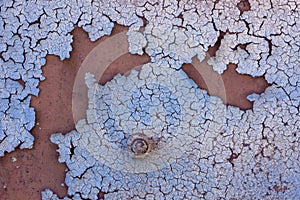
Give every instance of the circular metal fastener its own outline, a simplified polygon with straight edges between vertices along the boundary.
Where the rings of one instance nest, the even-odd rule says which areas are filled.
[[[146,156],[151,150],[152,146],[152,142],[151,141],[146,135],[142,134],[136,134],[132,136],[131,137],[129,141],[128,146],[128,147],[130,154],[133,158],[142,158]]]

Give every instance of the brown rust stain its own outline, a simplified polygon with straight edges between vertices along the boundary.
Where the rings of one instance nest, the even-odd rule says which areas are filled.
[[[227,69],[221,76],[224,83],[226,94],[226,99],[221,99],[228,105],[236,106],[243,110],[250,109],[253,107],[253,102],[250,102],[247,98],[248,94],[255,93],[259,94],[265,91],[265,90],[269,85],[263,77],[253,77],[248,75],[244,75],[240,74],[235,70],[237,66],[233,64],[229,64]],[[195,68],[192,64],[185,64],[182,68],[188,75],[198,86],[200,88],[208,91],[208,94],[221,97],[221,95],[217,91],[212,94],[209,93],[207,85],[201,75]],[[214,81],[216,72],[211,68],[209,69],[210,73],[206,73],[207,75],[211,74],[211,79],[207,77],[206,78],[213,82]]]
[[[235,70],[237,66],[234,64],[229,64],[227,69],[222,75],[222,76],[225,86],[227,97],[227,101],[229,105],[237,106],[238,107],[244,110],[247,109],[251,109],[253,106],[253,102],[251,102],[246,98],[249,94],[254,93],[260,94],[264,92],[265,90],[269,85],[266,80],[262,77],[253,77],[249,75],[244,75],[240,74]]]
[[[239,9],[241,14],[246,11],[250,10],[251,8],[251,6],[248,0],[241,0],[237,5],[238,9]]]
[[[99,82],[102,85],[109,81],[116,75],[119,73],[123,75],[125,74],[134,68],[139,66],[150,62],[150,57],[145,54],[141,56],[137,55],[131,55],[130,53],[126,53],[113,62],[111,65],[109,65],[107,69],[101,78]]]

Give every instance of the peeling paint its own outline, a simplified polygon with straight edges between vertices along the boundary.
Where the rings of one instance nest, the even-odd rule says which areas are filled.
[[[72,38],[70,33],[76,25],[88,32],[92,41],[111,33],[115,23],[129,26],[128,39],[130,52],[136,54],[148,54],[159,79],[159,73],[164,70],[168,76],[161,79],[161,83],[167,83],[184,63],[191,63],[195,55],[202,62],[210,47],[215,45],[221,33],[224,34],[216,54],[207,62],[221,75],[230,63],[237,64],[237,72],[255,77],[264,76],[270,86],[262,95],[251,94],[248,99],[254,102],[253,109],[244,111],[232,106],[225,106],[219,98],[208,95],[194,85],[188,90],[184,89],[187,83],[173,81],[168,88],[184,85],[177,98],[185,98],[198,93],[202,98],[188,98],[187,102],[192,101],[196,103],[186,106],[184,101],[177,100],[185,117],[180,118],[180,124],[188,122],[193,130],[183,129],[184,136],[191,136],[188,147],[184,145],[184,151],[172,154],[166,165],[157,169],[140,174],[133,171],[120,171],[105,162],[105,158],[95,156],[93,149],[87,147],[90,132],[81,134],[89,126],[91,118],[81,121],[77,129],[66,135],[56,134],[51,140],[59,146],[60,162],[65,162],[68,168],[66,179],[70,198],[77,199],[85,198],[96,199],[100,191],[105,192],[105,198],[116,199],[123,197],[134,199],[203,198],[208,199],[229,198],[248,199],[296,199],[300,197],[299,146],[299,101],[300,97],[299,44],[299,3],[295,1],[249,1],[249,7],[241,11],[241,1],[151,1],[134,1],[125,3],[121,1],[110,1],[106,3],[95,1],[16,1],[2,0],[0,4],[0,131],[0,156],[17,148],[32,148],[34,138],[29,132],[35,124],[34,110],[29,105],[31,95],[38,95],[38,83],[44,80],[41,67],[46,63],[45,56],[51,54],[59,56],[62,60],[70,57]],[[105,105],[114,109],[114,119],[124,120],[118,110],[125,100],[121,98]],[[49,189],[42,193],[44,199],[59,199]],[[146,117],[139,121],[143,113],[139,111],[134,119],[140,123],[146,123]],[[112,80],[125,80],[123,76],[117,76]],[[212,110],[221,117],[217,118],[208,111]],[[186,117],[190,111],[195,112],[195,116]],[[119,93],[122,84],[115,82]],[[169,147],[167,152],[182,149]],[[138,78],[136,83],[143,85],[144,81]],[[98,130],[104,124],[100,124],[91,130]],[[130,125],[120,127],[129,131]],[[167,70],[157,65],[163,63]],[[140,91],[147,92],[146,87]],[[120,142],[117,135],[116,144]],[[153,126],[154,130],[161,126]],[[105,88],[114,82],[109,82]],[[158,92],[164,92],[161,87]],[[168,113],[168,108],[163,117]]]

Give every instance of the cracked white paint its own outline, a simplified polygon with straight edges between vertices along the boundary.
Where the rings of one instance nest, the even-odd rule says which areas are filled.
[[[71,0],[59,1],[45,1],[1,0],[0,6],[0,157],[6,152],[13,151],[19,144],[21,148],[31,148],[34,139],[29,132],[33,128],[34,116],[33,109],[29,107],[30,95],[38,95],[38,84],[43,79],[41,68],[45,63],[45,55],[54,54],[63,59],[70,57],[72,37],[70,33],[76,24],[87,31],[92,41],[110,33],[115,23],[131,27],[128,33],[129,49],[132,53],[147,53],[154,64],[163,63],[171,68],[179,69],[184,62],[191,62],[192,57],[197,56],[202,62],[209,47],[215,45],[221,31],[225,33],[215,57],[210,58],[209,62],[217,72],[222,73],[226,68],[228,63],[237,63],[237,72],[254,76],[263,76],[271,85],[263,95],[250,95],[249,99],[255,102],[252,110],[243,111],[231,106],[225,107],[218,98],[205,95],[205,99],[194,102],[200,105],[205,105],[202,110],[197,110],[197,105],[187,107],[200,113],[198,117],[197,131],[190,134],[199,134],[190,145],[190,151],[186,150],[177,161],[168,166],[144,174],[140,174],[118,171],[93,157],[83,144],[79,131],[74,131],[64,136],[59,134],[52,137],[52,141],[59,145],[60,162],[66,162],[69,171],[66,176],[66,184],[69,188],[68,193],[74,199],[86,198],[95,199],[98,192],[103,191],[108,199],[128,198],[137,199],[142,198],[155,199],[182,198],[195,199],[199,198],[214,199],[221,198],[254,199],[296,199],[300,197],[299,125],[300,74],[299,59],[300,55],[299,14],[299,2],[286,0],[270,1],[250,1],[251,10],[240,13],[236,6],[239,1],[228,0],[215,2],[207,1],[167,1],[143,0],[128,2],[122,0],[108,2]],[[225,114],[226,124],[209,114],[209,110],[221,111],[226,110]],[[56,195],[48,190],[43,193],[43,199],[59,199]],[[274,186],[286,186],[286,190],[275,191]],[[25,83],[24,87],[18,82],[19,78]],[[121,115],[115,114],[116,118],[122,121]],[[118,114],[118,106],[114,111]],[[156,67],[158,71],[162,68]]]
[[[299,104],[299,99],[291,101],[282,87],[272,85],[263,95],[250,95],[249,100],[255,101],[253,110],[242,111],[235,107],[223,105],[220,99],[215,97],[210,97],[202,90],[196,89],[197,98],[189,108],[181,104],[181,109],[194,110],[198,117],[182,118],[181,124],[188,122],[192,124],[196,122],[191,131],[196,131],[197,136],[190,140],[188,146],[176,161],[169,159],[169,163],[158,170],[152,171],[149,165],[145,166],[135,165],[150,171],[146,173],[138,173],[122,163],[127,148],[123,149],[124,153],[100,157],[115,152],[115,141],[121,146],[124,134],[115,134],[119,131],[111,130],[114,126],[105,127],[106,123],[95,123],[106,119],[105,114],[115,119],[118,114],[117,110],[122,107],[115,106],[121,102],[126,103],[126,99],[131,97],[127,91],[127,96],[118,95],[120,102],[112,100],[114,92],[113,88],[121,90],[126,88],[125,80],[136,80],[143,85],[142,80],[117,76],[110,82],[94,90],[90,87],[89,97],[92,102],[88,111],[89,118],[78,123],[77,131],[73,131],[66,135],[56,134],[51,137],[51,141],[59,145],[59,161],[66,163],[69,169],[66,179],[70,195],[79,196],[78,191],[82,198],[96,199],[96,195],[100,191],[105,192],[105,198],[112,199],[127,198],[140,199],[149,198],[154,195],[153,199],[192,198],[207,198],[211,199],[222,198],[228,199],[233,198],[295,198],[299,196],[299,182],[300,178],[299,167],[299,109],[291,104]],[[103,134],[109,137],[110,143],[95,145],[94,152],[91,152],[90,145],[103,141]],[[277,192],[272,188],[276,185],[285,185],[289,190]],[[89,126],[101,132],[101,137],[97,138]],[[43,193],[46,200],[49,196],[56,197],[48,190]],[[102,102],[97,104],[99,111],[91,111],[90,108],[95,109],[94,104],[96,100]],[[89,75],[87,81],[92,87],[95,83]],[[107,148],[107,153],[98,147],[102,145]],[[184,133],[189,137],[194,134],[188,131]],[[173,74],[171,67],[168,71],[170,78]],[[219,111],[222,119],[215,117]],[[145,65],[143,69],[149,69],[150,65]],[[175,156],[176,149],[171,149],[175,152],[169,156]],[[115,116],[110,112],[115,108]],[[72,145],[74,154],[69,149]],[[133,129],[137,126],[127,125]],[[126,160],[130,163],[137,164],[133,161]],[[171,143],[170,137],[166,141]],[[110,163],[114,161],[115,167]],[[138,77],[138,73],[132,72]],[[229,159],[235,154],[235,158]],[[152,162],[159,162],[157,159]],[[213,112],[215,116],[209,114]]]
[[[77,124],[76,129],[81,136],[79,145],[87,149],[95,159],[116,170],[133,173],[145,173],[159,170],[180,158],[183,153],[189,150],[189,146],[195,138],[204,133],[199,132],[200,117],[202,112],[210,115],[214,119],[225,120],[224,115],[221,111],[215,112],[204,106],[205,100],[208,96],[197,88],[197,87],[186,75],[183,71],[177,71],[170,68],[167,63],[145,64],[140,71],[133,71],[127,76],[117,76],[111,81],[104,86],[100,86],[92,74],[86,74],[86,82],[88,87],[89,107],[87,111],[87,119],[79,121]],[[144,134],[156,142],[155,147],[144,159],[132,159],[127,149],[130,136],[140,133]],[[221,105],[221,100],[217,102]]]

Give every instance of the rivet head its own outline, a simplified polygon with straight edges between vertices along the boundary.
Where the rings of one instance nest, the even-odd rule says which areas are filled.
[[[149,138],[146,135],[142,134],[136,134],[132,136],[131,137],[129,141],[128,147],[130,154],[133,158],[141,158],[146,156],[151,150],[151,142]]]

